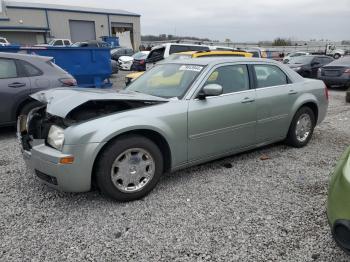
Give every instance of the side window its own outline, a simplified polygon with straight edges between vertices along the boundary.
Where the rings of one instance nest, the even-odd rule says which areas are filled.
[[[257,84],[257,88],[270,87],[275,86],[284,85],[288,84],[288,78],[286,74],[279,68],[277,66],[269,65],[254,65],[255,75],[256,73]]]
[[[67,40],[65,40],[64,43],[64,45],[69,46],[70,46],[70,42]]]
[[[150,61],[148,62],[157,62],[163,59],[164,57],[165,48],[158,48],[160,49],[156,49],[152,51],[151,51],[147,59]]]
[[[63,45],[63,41],[61,40],[57,40],[54,42],[54,46],[62,46]]]
[[[29,63],[25,61],[19,61],[20,64],[23,68],[25,76],[30,77],[38,76],[42,75],[42,72],[34,66]]]
[[[170,47],[169,54],[171,54],[176,53],[189,51],[191,49],[187,46],[177,45],[171,45]]]
[[[10,59],[0,59],[0,79],[13,78],[18,77],[17,69],[15,61]]]
[[[234,65],[230,66],[223,66],[218,68],[213,72],[211,74],[205,84],[205,85],[210,84],[220,84],[223,88],[223,94],[231,93],[236,92],[247,90],[249,89],[249,79],[247,67],[246,65]]]

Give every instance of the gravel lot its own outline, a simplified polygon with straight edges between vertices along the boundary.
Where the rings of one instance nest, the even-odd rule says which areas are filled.
[[[350,106],[345,104],[345,92],[331,91],[331,100],[328,117],[315,131],[314,137],[307,148],[295,149],[279,144],[231,157],[164,176],[154,191],[143,200],[130,203],[117,203],[102,197],[96,192],[81,194],[69,194],[58,192],[38,183],[26,169],[12,129],[0,129],[0,261],[159,261],[350,261],[348,257],[335,245],[330,236],[325,211],[329,174],[341,154],[350,143]],[[121,73],[113,82],[122,82],[125,73]],[[263,154],[270,159],[261,161]]]

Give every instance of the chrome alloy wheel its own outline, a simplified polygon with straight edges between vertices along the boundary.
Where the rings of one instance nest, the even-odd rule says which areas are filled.
[[[298,141],[302,143],[306,141],[308,138],[312,130],[312,122],[311,118],[309,114],[302,114],[299,118],[297,123],[295,133],[296,131],[296,137]]]
[[[121,191],[125,193],[133,193],[142,190],[152,179],[154,175],[155,171],[155,162],[150,153],[144,149],[138,148],[133,148],[127,150],[123,152],[117,157],[113,163],[111,170],[111,179],[115,187]]]

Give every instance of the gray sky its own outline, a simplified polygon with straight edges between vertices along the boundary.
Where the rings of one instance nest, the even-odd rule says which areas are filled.
[[[58,1],[40,0],[20,0],[24,2],[32,2],[49,3],[117,9],[122,9],[143,15],[141,19],[142,34],[153,34],[157,35],[161,33],[203,37],[207,37],[214,40],[222,40],[228,38],[235,42],[244,41],[271,40],[277,37],[290,37],[297,40],[323,39],[338,40],[350,40],[350,0],[247,0],[243,1],[221,0],[214,1],[192,0],[140,0],[136,1],[124,0],[62,0]]]

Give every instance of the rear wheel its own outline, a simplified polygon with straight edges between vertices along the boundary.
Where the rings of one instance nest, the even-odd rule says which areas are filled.
[[[139,136],[126,136],[112,142],[103,152],[99,158],[96,171],[97,184],[101,191],[103,193],[118,201],[132,201],[143,197],[149,193],[156,185],[163,172],[163,158],[161,152],[155,143],[145,137]]]
[[[333,59],[338,59],[342,56],[341,55],[337,53],[336,54],[335,53],[333,57],[335,58]]]
[[[287,143],[288,144],[294,147],[300,148],[306,146],[310,140],[312,136],[316,122],[315,119],[315,115],[312,110],[308,107],[301,107],[296,113],[291,124],[286,141]]]

